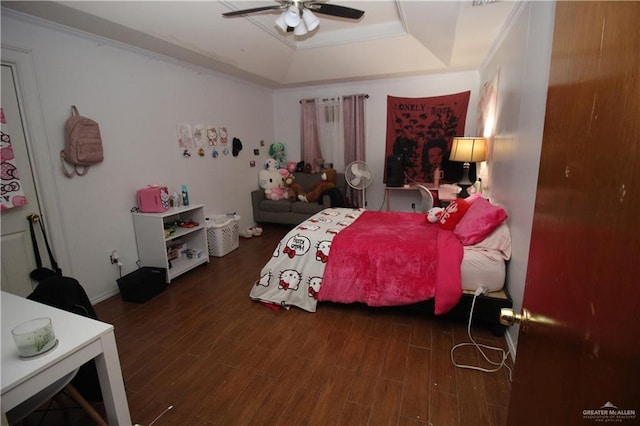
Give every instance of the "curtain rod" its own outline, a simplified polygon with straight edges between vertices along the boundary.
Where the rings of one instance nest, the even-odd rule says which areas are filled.
[[[369,97],[369,95],[367,94],[357,94],[353,95],[349,95],[341,96],[343,98],[355,96],[364,96],[367,100]],[[299,103],[306,102],[314,101],[318,98],[312,98],[310,99],[303,99],[299,101]],[[323,98],[323,100],[328,100],[336,98],[334,97],[326,97],[328,98]]]

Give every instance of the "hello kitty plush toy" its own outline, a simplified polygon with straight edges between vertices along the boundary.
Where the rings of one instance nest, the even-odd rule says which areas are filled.
[[[284,198],[284,177],[277,167],[277,161],[271,158],[268,158],[265,163],[265,169],[259,171],[259,184],[265,193],[265,198],[276,201]]]
[[[426,215],[428,223],[438,223],[441,218],[444,212],[444,209],[440,207],[434,207],[427,211],[427,215]]]

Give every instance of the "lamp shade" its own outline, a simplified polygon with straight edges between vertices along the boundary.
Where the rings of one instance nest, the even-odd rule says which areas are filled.
[[[285,20],[286,12],[286,11],[281,14],[278,17],[275,21],[276,26],[278,26],[282,31],[286,32],[288,27],[288,26]]]
[[[305,24],[308,31],[313,31],[319,24],[319,19],[309,9],[305,9],[303,12],[302,18]]]
[[[453,139],[451,151],[449,158],[450,161],[463,162],[480,162],[485,160],[486,139],[481,137],[454,137]]]
[[[285,13],[285,15],[284,19],[287,25],[291,27],[297,27],[301,20],[300,15],[299,9],[295,5],[291,5],[287,10]]]
[[[307,28],[304,21],[300,21],[298,25],[294,28],[294,35],[298,36],[302,36],[307,34],[308,33]]]

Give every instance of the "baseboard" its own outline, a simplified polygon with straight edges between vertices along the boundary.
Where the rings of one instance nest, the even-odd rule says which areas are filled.
[[[111,297],[120,293],[119,289],[115,287],[115,289],[109,292],[103,294],[95,298],[91,299],[92,306],[103,301]]]
[[[513,326],[506,331],[505,336],[505,340],[506,340],[510,355],[513,363],[515,364],[516,358],[517,343],[513,340],[512,334],[515,333],[517,334],[519,330],[519,326]]]

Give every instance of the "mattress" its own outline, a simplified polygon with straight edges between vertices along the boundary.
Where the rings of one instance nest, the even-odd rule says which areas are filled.
[[[504,258],[499,251],[493,250],[480,250],[470,247],[465,247],[464,252],[463,259],[461,263],[461,281],[463,290],[474,291],[479,287],[484,287],[490,292],[498,291],[502,289],[505,281],[506,267]]]

